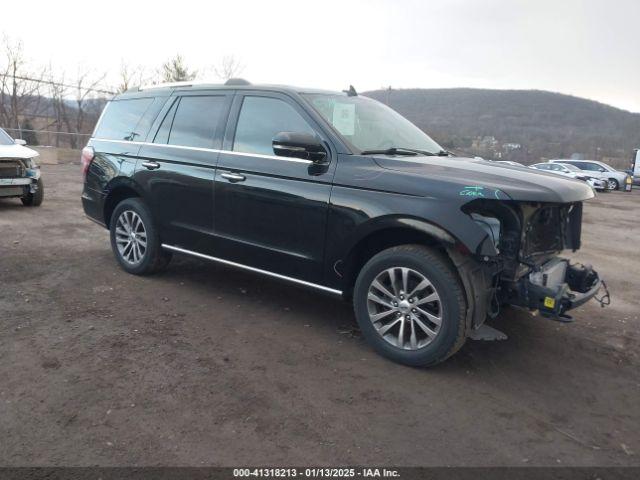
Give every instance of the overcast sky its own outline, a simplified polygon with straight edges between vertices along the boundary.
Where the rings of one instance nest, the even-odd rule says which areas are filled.
[[[544,89],[593,99],[640,113],[640,0],[381,0],[359,1],[341,0],[291,1],[263,0],[142,2],[113,0],[72,2],[50,1],[5,2],[0,17],[0,31],[24,42],[25,53],[34,64],[48,64],[72,77],[80,64],[97,71],[107,71],[114,84],[122,61],[155,69],[174,53],[182,53],[190,66],[203,72],[205,79],[214,78],[212,68],[224,55],[235,55],[245,66],[242,76],[255,83],[282,83],[340,90],[353,83],[359,91],[390,85],[395,88],[470,87],[509,89]]]

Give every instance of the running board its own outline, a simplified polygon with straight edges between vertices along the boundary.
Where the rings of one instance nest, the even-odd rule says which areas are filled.
[[[237,268],[242,269],[261,274],[282,280],[327,292],[338,296],[342,296],[342,291],[334,289],[302,280],[249,266],[223,259],[192,251],[178,247],[166,244],[161,244],[162,248],[172,251],[188,255],[219,263]]]

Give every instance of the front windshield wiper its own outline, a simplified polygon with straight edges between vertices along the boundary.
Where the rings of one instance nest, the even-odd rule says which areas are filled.
[[[416,149],[401,147],[391,147],[391,148],[380,150],[365,150],[360,153],[363,155],[372,155],[376,154],[389,155],[418,155],[435,156],[440,154],[438,154],[426,151]]]

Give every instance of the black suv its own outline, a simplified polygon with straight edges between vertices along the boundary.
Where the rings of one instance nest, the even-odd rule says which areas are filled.
[[[582,202],[595,194],[587,184],[552,174],[451,155],[409,121],[381,103],[357,94],[353,88],[341,93],[277,86],[253,86],[241,80],[221,85],[178,84],[141,88],[119,95],[108,104],[82,157],[85,180],[82,202],[87,216],[110,229],[112,250],[123,269],[134,274],[149,274],[165,267],[174,253],[191,255],[315,288],[353,301],[356,317],[365,337],[379,353],[407,365],[431,365],[446,359],[460,348],[468,337],[483,336],[485,318],[497,315],[502,305],[511,304],[539,310],[544,316],[567,319],[566,311],[591,299],[602,285],[598,276],[589,266],[575,265],[557,256],[563,250],[580,248]]]

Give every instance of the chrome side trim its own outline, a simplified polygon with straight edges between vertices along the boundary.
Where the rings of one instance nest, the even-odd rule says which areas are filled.
[[[262,274],[301,285],[317,289],[336,295],[340,296],[342,295],[342,291],[294,278],[268,271],[223,259],[203,254],[167,244],[161,244],[162,248],[208,260],[220,263],[234,267]]]
[[[269,159],[299,163],[307,164],[308,165],[313,163],[313,161],[309,160],[286,157],[234,151],[215,149],[177,145],[161,144],[146,142],[123,140],[119,140],[95,138],[89,140],[96,141],[114,143],[121,143],[142,146],[146,146],[170,148],[176,148],[186,150],[207,152],[214,153],[222,153],[230,155],[243,156],[248,156]]]

